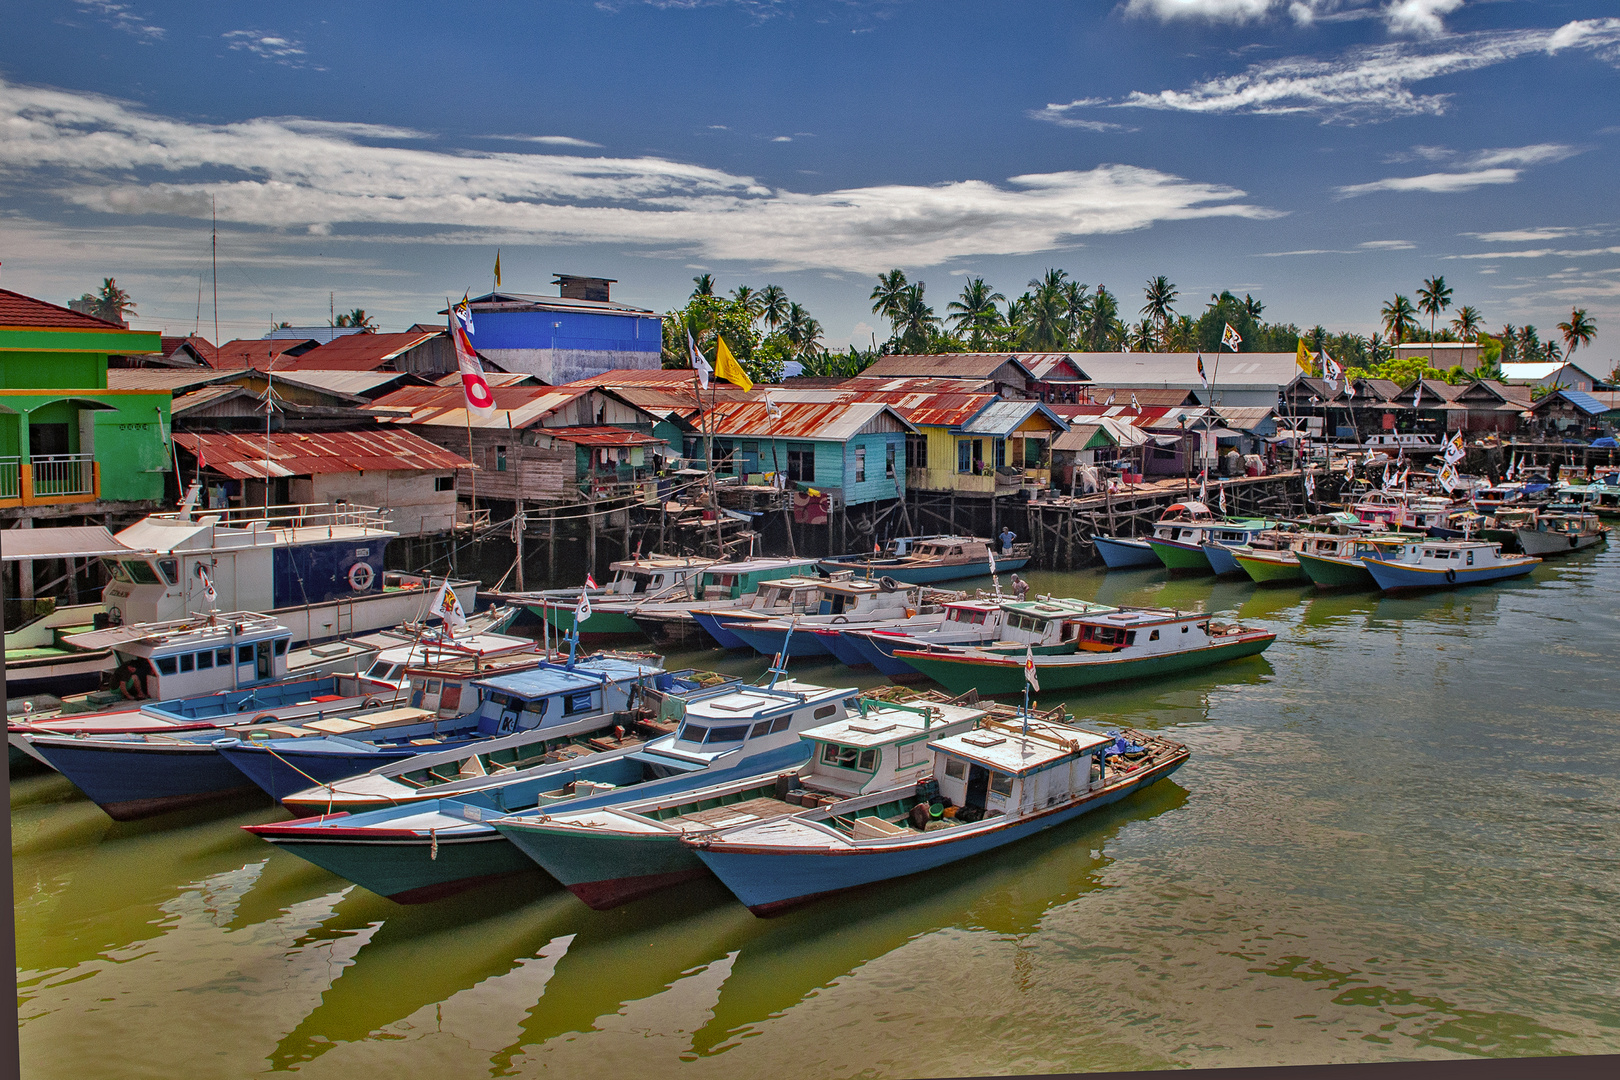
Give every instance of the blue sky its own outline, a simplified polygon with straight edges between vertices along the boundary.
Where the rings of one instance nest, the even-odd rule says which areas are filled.
[[[1382,302],[1437,272],[1494,327],[1533,322],[1546,338],[1574,305],[1588,308],[1600,330],[1586,356],[1606,371],[1620,340],[1620,212],[1613,191],[1620,155],[1620,19],[1611,0],[1155,0],[970,3],[947,0],[555,0],[546,3],[445,5],[45,0],[13,7],[0,51],[0,285],[63,302],[114,274],[140,303],[138,326],[188,331],[213,329],[208,208],[219,207],[221,337],[260,336],[274,318],[324,324],[330,308],[366,307],[390,330],[433,317],[446,295],[487,288],[497,245],[508,290],[547,292],[554,271],[617,277],[616,298],[661,310],[681,303],[696,272],[714,272],[721,287],[778,282],[823,322],[831,346],[885,336],[866,299],[877,271],[900,265],[941,309],[971,273],[1013,296],[1050,265],[1114,290],[1133,314],[1148,276],[1168,275],[1193,315],[1216,289],[1255,294],[1271,318],[1370,333]]]

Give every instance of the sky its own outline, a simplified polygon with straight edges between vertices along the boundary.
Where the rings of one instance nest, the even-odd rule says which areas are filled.
[[[505,290],[549,294],[554,272],[617,278],[614,299],[660,311],[682,305],[697,273],[713,273],[720,290],[777,283],[821,321],[832,348],[888,336],[868,297],[878,272],[900,266],[941,313],[971,275],[1014,297],[1050,266],[1111,289],[1134,318],[1147,279],[1165,274],[1178,288],[1177,310],[1194,315],[1222,288],[1261,299],[1267,319],[1371,334],[1382,303],[1438,274],[1494,328],[1534,323],[1545,340],[1580,306],[1599,326],[1583,357],[1606,373],[1620,355],[1620,12],[1610,0],[597,0],[478,4],[36,0],[10,7],[0,51],[0,286],[63,303],[113,275],[139,305],[134,327],[215,337],[211,214],[218,213],[218,336],[261,337],[275,321],[326,325],[332,311],[366,308],[389,331],[436,319],[446,297],[489,290],[498,247]]]

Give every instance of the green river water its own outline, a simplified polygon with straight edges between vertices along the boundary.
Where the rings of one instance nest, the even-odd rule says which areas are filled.
[[[1545,565],[1520,582],[1407,598],[1171,578],[1158,571],[1030,574],[1037,592],[1210,610],[1275,629],[1279,639],[1264,656],[1182,678],[1092,692],[1067,702],[1081,718],[1166,732],[1194,750],[1181,772],[1128,801],[983,858],[759,920],[706,880],[606,913],[592,912],[539,872],[494,890],[413,908],[394,905],[264,844],[237,828],[283,812],[249,802],[116,825],[54,774],[13,778],[12,814],[23,1071],[28,1078],[239,1077],[287,1070],[314,1077],[558,1076],[736,1078],[906,1077],[1620,1051],[1620,718],[1614,670],[1620,651],[1620,543]],[[873,686],[880,676],[811,662],[794,668],[807,681]],[[671,655],[668,662],[757,674],[765,664],[716,652]]]

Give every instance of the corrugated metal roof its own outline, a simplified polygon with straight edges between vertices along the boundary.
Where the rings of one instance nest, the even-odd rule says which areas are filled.
[[[1095,385],[1106,387],[1172,387],[1201,388],[1203,384],[1197,374],[1197,353],[1106,353],[1070,353],[1070,358]],[[1285,386],[1299,374],[1295,353],[1227,353],[1217,354],[1203,356],[1205,368],[1216,388],[1243,386]]]
[[[1582,391],[1567,389],[1562,389],[1549,397],[1561,396],[1578,409],[1590,415],[1599,415],[1608,411],[1609,407],[1592,395]]]
[[[1095,404],[1052,404],[1048,406],[1050,410],[1070,422],[1089,422],[1095,418],[1108,418],[1124,425],[1147,428],[1163,425],[1170,414],[1178,414],[1184,410],[1164,407],[1146,407],[1135,411],[1128,405],[1117,404],[1110,406]],[[1185,411],[1196,413],[1204,411],[1200,408]]]
[[[544,385],[542,380],[531,374],[519,372],[511,373],[486,370],[484,376],[486,382],[490,387],[520,385]],[[461,387],[461,374],[457,371],[446,374],[433,381],[437,385],[443,387]]]
[[[470,305],[475,314],[481,311],[522,310],[534,309],[543,310],[578,311],[614,315],[631,315],[647,317],[661,317],[651,310],[638,308],[615,301],[598,301],[556,296],[511,293],[501,290],[470,300]]]
[[[223,398],[239,394],[244,396],[258,398],[252,392],[241,386],[234,383],[208,385],[178,396],[173,401],[171,407],[171,415],[180,416],[189,411]]]
[[[210,365],[221,370],[241,369],[246,367],[265,368],[271,365],[272,360],[276,360],[279,365],[292,362],[291,356],[284,361],[280,359],[283,353],[298,349],[313,339],[237,339],[220,345],[216,350],[206,353],[204,357]]]
[[[568,387],[492,387],[491,391],[497,411],[489,418],[471,417],[471,427],[524,429],[591,390],[588,386],[575,385]],[[367,407],[380,412],[409,409],[409,415],[385,418],[390,422],[400,424],[463,427],[469,422],[464,391],[457,385],[453,387],[406,387],[377,399]]]
[[[285,370],[293,371],[307,369],[361,371],[373,370],[446,331],[434,333],[374,333],[354,334],[337,338],[308,351],[285,365]]]
[[[995,401],[984,408],[962,426],[962,430],[966,433],[1000,435],[1010,434],[1033,415],[1041,414],[1059,430],[1067,428],[1067,422],[1042,403],[1030,401]]]
[[[218,371],[211,368],[108,368],[107,375],[108,389],[164,391],[173,393],[230,379],[233,373]]]
[[[780,416],[772,419],[767,413],[767,406],[762,399],[757,401],[717,403],[712,413],[715,434],[727,436],[745,436],[848,441],[884,413],[890,414],[900,429],[915,431],[912,426],[893,406],[878,402],[846,402],[824,403],[784,402],[778,405]]]
[[[263,434],[200,433],[176,433],[173,437],[175,444],[201,458],[204,467],[234,479],[311,475],[380,470],[440,471],[472,467],[470,462],[408,431],[380,430],[363,432],[275,433],[267,440]]]
[[[824,377],[803,377],[786,380],[782,385],[782,390],[840,389],[852,392],[904,392],[961,394],[966,393],[994,393],[994,381],[987,379],[973,379],[890,376],[872,376],[863,374],[846,378]]]
[[[548,428],[546,433],[556,439],[581,445],[594,446],[632,446],[662,443],[665,441],[652,436],[612,426]]]
[[[1068,431],[1059,433],[1052,441],[1051,446],[1052,451],[1071,451],[1076,452],[1084,450],[1100,432],[1104,433],[1106,441],[1117,445],[1118,441],[1109,430],[1100,423],[1093,424],[1081,424],[1073,426]]]
[[[291,368],[284,381],[325,391],[353,396],[362,396],[367,392],[396,381],[411,378],[407,373],[387,371],[353,370],[307,370],[300,368]],[[272,375],[278,382],[284,378],[279,367]],[[459,373],[455,377],[459,388]]]
[[[864,371],[866,376],[903,377],[907,376],[936,377],[990,378],[1002,365],[1012,363],[1027,378],[1033,376],[1022,363],[1019,355],[1011,353],[955,353],[951,354],[894,354],[882,356]]]
[[[1217,406],[1214,411],[1228,427],[1243,431],[1253,432],[1265,428],[1275,429],[1274,410],[1267,407],[1231,407]]]

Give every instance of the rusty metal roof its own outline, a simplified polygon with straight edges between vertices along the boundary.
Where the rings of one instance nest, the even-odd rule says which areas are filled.
[[[1041,402],[1027,401],[995,401],[975,414],[963,426],[963,431],[977,434],[1008,435],[1015,431],[1033,415],[1042,415],[1059,431],[1068,429],[1068,422]]]
[[[1013,364],[1026,379],[1034,377],[1017,353],[895,354],[882,356],[865,370],[866,377],[900,377],[911,376],[957,378],[989,378],[1004,364]]]
[[[0,327],[60,328],[104,332],[125,330],[122,326],[6,289],[0,289]]]
[[[327,370],[372,371],[425,342],[447,332],[442,330],[434,333],[367,333],[347,335],[320,345],[281,366],[285,370],[292,371],[306,369]]]
[[[770,417],[762,396],[758,401],[719,402],[708,415],[713,417],[714,434],[727,436],[795,438],[847,441],[884,413],[891,415],[901,429],[915,431],[913,427],[897,409],[883,402],[838,402],[828,403],[782,402],[777,405],[780,416]]]
[[[174,393],[231,379],[234,373],[207,368],[108,368],[108,389],[164,391]]]
[[[384,417],[385,422],[400,424],[463,427],[469,422],[464,392],[459,384],[451,387],[432,386],[404,388],[378,398],[367,407],[383,413],[409,409],[408,415]],[[471,417],[471,427],[524,429],[594,388],[588,386],[572,385],[567,387],[525,386],[492,387],[491,391],[497,411],[489,418]]]
[[[282,360],[283,353],[296,352],[305,346],[314,347],[314,339],[297,340],[293,339],[237,339],[223,344],[211,351],[204,353],[204,359],[216,369],[268,368],[274,360],[280,367],[292,363],[292,356]]]
[[[467,459],[443,449],[413,433],[396,429],[359,432],[279,432],[267,438],[262,434],[202,433],[175,433],[173,443],[198,457],[202,466],[232,479],[277,477],[385,470],[438,471],[473,467]]]
[[[611,426],[548,428],[545,433],[556,439],[581,445],[600,447],[635,446],[662,443],[666,441],[650,435]]]

